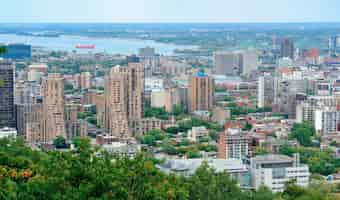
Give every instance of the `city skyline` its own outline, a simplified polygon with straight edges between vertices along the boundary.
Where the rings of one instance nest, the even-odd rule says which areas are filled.
[[[252,23],[271,22],[336,22],[340,21],[340,14],[337,14],[337,9],[340,5],[340,1],[330,0],[326,2],[319,0],[310,0],[307,7],[305,2],[289,0],[276,2],[267,0],[262,0],[252,1],[248,0],[232,1],[228,0],[226,1],[214,0],[210,1],[202,0],[188,0],[184,2],[177,0],[169,1],[149,0],[133,1],[135,0],[119,1],[112,1],[108,0],[92,1],[88,0],[82,1],[78,0],[68,1],[64,0],[56,1],[31,0],[23,1],[14,0],[3,3],[4,10],[0,15],[0,22],[17,23],[24,22],[28,23],[37,22],[60,22],[64,23],[81,22],[119,22],[123,23],[138,22],[150,22],[154,23],[165,22],[202,22],[213,23],[220,22],[231,23],[254,22]]]

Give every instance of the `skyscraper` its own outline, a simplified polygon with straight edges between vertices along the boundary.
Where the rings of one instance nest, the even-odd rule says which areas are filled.
[[[14,66],[11,62],[7,61],[0,61],[0,128],[3,127],[14,127],[16,126],[15,117],[14,94]]]
[[[147,58],[154,57],[155,55],[155,49],[151,47],[148,46],[144,48],[140,48],[139,51],[139,56],[143,58]]]
[[[105,78],[105,116],[104,125],[111,135],[119,137],[129,137],[133,136],[133,129],[137,126],[138,122],[142,119],[144,111],[143,108],[144,100],[143,102],[144,92],[144,67],[139,63],[129,63],[127,67],[117,66],[112,68],[109,73]]]
[[[79,79],[79,84],[81,89],[90,89],[91,87],[91,73],[89,72],[82,72],[79,77],[80,81]]]
[[[214,54],[214,58],[215,70],[216,74],[227,75],[237,75],[241,73],[242,63],[242,57],[240,54],[233,52],[215,52]]]
[[[250,50],[241,50],[243,51],[221,52],[215,52],[214,57],[215,66],[215,70],[216,74],[229,75],[241,75],[239,74],[248,75],[252,71],[257,69],[258,61],[258,56],[256,51]]]
[[[189,97],[189,111],[206,110],[211,110],[213,106],[214,102],[214,89],[215,91],[214,79],[203,72],[201,71],[191,77],[189,85],[189,89],[188,93]]]
[[[292,59],[294,59],[294,45],[293,41],[292,41],[288,39],[285,39],[281,42],[280,55],[281,58],[288,57]]]
[[[275,78],[270,74],[266,74],[264,75],[259,77],[258,82],[258,97],[257,106],[260,108],[268,107],[272,107],[274,105],[275,91]]]
[[[42,88],[43,97],[42,120],[42,133],[40,137],[40,141],[44,143],[48,143],[52,142],[55,137],[60,136],[66,138],[65,124],[64,113],[64,79],[60,74],[56,73],[52,73],[43,81]]]

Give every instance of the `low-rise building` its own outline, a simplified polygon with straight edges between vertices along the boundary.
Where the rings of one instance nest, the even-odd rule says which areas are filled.
[[[230,120],[231,114],[231,113],[229,109],[226,109],[222,107],[215,107],[212,112],[212,115],[211,120],[220,124],[220,125],[224,125],[229,118]]]
[[[309,180],[310,175],[308,166],[300,164],[299,156],[297,155],[293,158],[283,155],[268,154],[251,158],[250,163],[250,171],[251,175],[252,185],[255,189],[257,189],[262,186],[266,186],[274,192],[279,192],[284,191],[285,185],[288,181],[295,180],[297,185],[302,186],[308,186]]]
[[[216,170],[216,172],[226,172],[230,174],[231,178],[237,182],[243,187],[248,187],[250,180],[250,176],[247,167],[241,160],[233,159],[185,159],[187,160],[181,159],[172,159],[174,160],[169,160],[157,166],[161,171],[168,173],[176,173],[184,176],[188,176],[193,175],[198,168],[205,162]]]
[[[207,127],[201,126],[199,127],[192,127],[192,129],[188,131],[187,137],[189,141],[196,142],[200,140],[201,138],[209,136],[209,131],[205,128]]]
[[[139,120],[134,124],[132,125],[133,129],[134,135],[135,136],[139,137],[152,130],[158,129],[158,130],[162,129],[162,120],[158,119],[154,117],[150,117],[152,118],[143,118]]]
[[[15,128],[3,127],[5,128],[0,128],[0,138],[16,138],[17,134],[17,132]]]
[[[110,144],[106,144],[102,145],[102,148],[108,152],[108,153],[121,156],[126,156],[130,158],[131,158],[135,157],[137,153],[141,150],[141,145],[137,144],[138,143],[133,143],[125,141],[126,142],[113,142]]]

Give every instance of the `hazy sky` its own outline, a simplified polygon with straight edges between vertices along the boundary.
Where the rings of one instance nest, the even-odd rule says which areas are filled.
[[[340,21],[340,0],[1,0],[0,22],[294,22],[317,21]]]

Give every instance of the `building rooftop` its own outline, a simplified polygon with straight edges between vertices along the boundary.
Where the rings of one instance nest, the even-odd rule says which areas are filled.
[[[256,163],[260,163],[264,164],[269,163],[278,163],[293,162],[294,160],[294,159],[288,156],[276,154],[268,154],[264,155],[260,155],[253,158],[252,158]]]
[[[203,77],[207,77],[207,74],[205,72],[201,71],[200,71],[196,73],[196,77],[203,78]]]
[[[241,160],[235,159],[186,159],[188,160],[180,159],[172,159],[174,160],[169,160],[165,162],[165,163],[158,166],[162,171],[167,172],[187,172],[187,174],[194,174],[197,169],[202,165],[204,161],[210,166],[214,168],[217,172],[223,172],[225,171],[230,173],[235,172],[243,172],[247,171],[247,167],[243,164]]]

